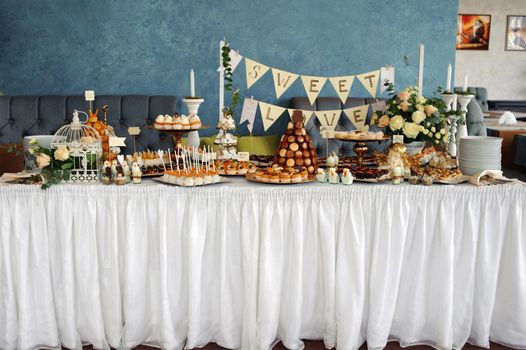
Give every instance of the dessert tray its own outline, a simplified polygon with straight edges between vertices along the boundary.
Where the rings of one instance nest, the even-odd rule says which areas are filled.
[[[363,142],[382,141],[389,139],[391,136],[387,135],[380,131],[376,132],[354,130],[349,132],[345,131],[336,131],[334,134],[334,139],[345,141]]]
[[[255,174],[247,174],[245,178],[249,181],[254,182],[269,184],[278,185],[292,185],[297,184],[308,183],[316,181],[316,179],[311,177],[306,178],[308,179],[302,179],[300,182],[296,181],[282,182],[278,180],[278,182],[267,180],[262,180],[257,178]]]
[[[189,186],[169,181],[163,177],[157,177],[152,180],[162,183],[166,185],[170,185],[174,186],[191,188],[192,187],[199,187],[212,185],[231,182],[231,181],[223,177],[220,177],[220,179],[218,182],[204,183],[197,185],[193,185]]]

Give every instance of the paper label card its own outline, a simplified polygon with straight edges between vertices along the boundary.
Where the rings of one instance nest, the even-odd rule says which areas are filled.
[[[330,81],[333,87],[341,101],[345,104],[346,101],[351,89],[354,80],[354,76],[343,76],[341,77],[333,77],[329,78]]]
[[[382,93],[386,91],[388,87],[388,86],[384,85],[387,83],[388,84],[390,83],[394,85],[395,83],[395,68],[391,66],[387,66],[389,67],[382,67],[380,70],[380,77],[381,75],[380,82],[381,86],[380,91]]]
[[[128,130],[129,135],[134,136],[139,135],[140,133],[140,128],[138,127],[129,127]]]
[[[295,81],[298,77],[298,74],[288,72],[274,68],[272,68],[272,72],[274,83],[275,91],[278,99]]]
[[[378,71],[374,71],[366,73],[361,74],[356,76],[358,79],[369,93],[372,97],[376,97],[376,93],[380,74],[380,70],[376,70]]]
[[[113,137],[109,137],[109,146],[112,147],[125,147],[125,137],[115,137],[111,136]]]
[[[247,89],[248,88],[249,88],[263,76],[269,69],[269,67],[265,65],[252,60],[245,57]]]
[[[259,101],[259,105],[261,116],[263,123],[264,129],[266,132],[281,115],[285,110],[285,108],[266,103]]]
[[[334,138],[335,131],[333,130],[322,130],[321,133],[322,137],[328,139]]]
[[[249,124],[253,124],[254,122],[257,109],[258,105],[258,101],[253,99],[245,98],[241,115],[239,124],[241,124],[248,120]]]
[[[301,76],[302,81],[310,103],[312,105],[315,103],[316,99],[321,91],[327,79],[327,78],[323,77],[307,76]]]
[[[237,152],[237,160],[239,161],[248,162],[249,160],[249,152]]]
[[[402,135],[393,135],[393,139],[392,137],[393,143],[402,143],[403,145],[404,141],[404,136]]]

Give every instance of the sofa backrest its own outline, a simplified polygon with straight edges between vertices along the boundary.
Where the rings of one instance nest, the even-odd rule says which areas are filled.
[[[339,98],[329,97],[319,97],[312,106],[307,97],[292,97],[289,103],[289,108],[318,111],[325,110],[337,110],[374,103],[382,99],[366,98],[348,98],[344,105]],[[345,142],[332,139],[327,140],[322,137],[320,129],[321,126],[319,120],[313,115],[306,126],[306,131],[310,136],[317,151],[318,156],[326,157],[327,153],[334,151],[339,155],[355,155],[352,149],[354,142]],[[343,130],[347,131],[356,129],[345,113],[342,112],[339,123],[335,130]],[[388,142],[381,143],[377,142],[373,142],[368,145],[370,150],[383,150],[388,146]],[[370,107],[367,116],[366,124],[369,124],[372,116],[372,111]],[[370,130],[378,130],[374,125]]]
[[[22,143],[23,137],[30,135],[45,135],[54,134],[58,128],[71,121],[72,114],[74,109],[86,111],[90,108],[83,96],[0,96],[0,144]],[[101,107],[105,105],[109,105],[108,124],[113,126],[117,136],[126,137],[127,151],[133,150],[133,140],[128,133],[128,126],[137,126],[141,127],[154,122],[155,117],[159,114],[172,114],[176,112],[177,98],[173,96],[125,95],[102,95],[96,97],[94,108],[99,110],[99,119],[103,118]],[[170,136],[150,129],[142,128],[140,135],[136,137],[136,144],[137,150],[174,147]]]

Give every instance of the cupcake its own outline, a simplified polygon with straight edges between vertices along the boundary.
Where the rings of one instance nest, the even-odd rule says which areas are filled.
[[[237,174],[240,175],[246,175],[248,171],[248,168],[246,164],[243,163],[239,163],[237,167]]]
[[[291,180],[293,182],[297,183],[302,182],[302,175],[300,173],[296,173],[292,175]]]
[[[173,119],[172,118],[170,115],[165,115],[164,119],[164,123],[163,128],[166,130],[171,130],[172,128]]]
[[[199,117],[195,114],[194,114],[189,117],[190,128],[193,129],[197,129],[201,128],[201,121]]]
[[[184,115],[182,115],[181,118],[182,129],[185,130],[186,130],[190,129],[190,125],[188,117]]]
[[[248,173],[252,174],[256,173],[257,169],[257,168],[253,163],[249,163],[248,166]]]
[[[158,115],[155,120],[154,125],[155,128],[158,129],[163,129],[164,127],[164,116],[162,115]]]
[[[325,169],[319,168],[317,170],[316,176],[316,180],[321,183],[325,183],[327,180],[327,176],[324,170]]]
[[[181,116],[177,115],[176,114],[173,118],[173,129],[176,130],[180,130],[182,129],[182,125]]]
[[[229,175],[236,175],[238,171],[236,164],[235,164],[232,163],[227,165],[226,172]]]
[[[344,185],[351,185],[353,182],[353,177],[349,169],[343,169],[343,174],[342,172],[341,180]]]
[[[291,175],[287,173],[281,173],[280,176],[280,182],[283,183],[290,183],[291,181]]]

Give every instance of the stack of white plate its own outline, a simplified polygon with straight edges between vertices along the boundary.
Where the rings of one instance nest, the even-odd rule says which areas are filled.
[[[501,154],[502,138],[497,137],[479,136],[467,136],[461,138],[459,142],[459,165],[461,172],[465,175],[473,175],[485,170],[501,170]]]

